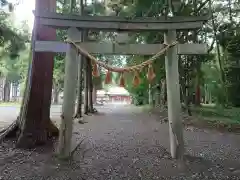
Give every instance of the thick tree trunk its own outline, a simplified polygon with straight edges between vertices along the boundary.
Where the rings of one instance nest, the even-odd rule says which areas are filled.
[[[9,102],[10,100],[10,93],[11,87],[10,86],[10,82],[6,77],[4,85],[4,92],[3,101],[5,102]]]
[[[33,57],[31,69],[29,79],[26,90],[24,100],[23,106],[21,110],[20,119],[21,124],[20,129],[20,135],[17,142],[17,147],[22,148],[31,148],[37,145],[45,144],[47,142],[48,138],[54,135],[58,135],[58,129],[53,124],[50,119],[51,94],[52,90],[52,83],[54,60],[54,53],[46,53],[34,52]],[[54,29],[37,25],[37,18],[36,20],[34,28],[37,28],[34,33],[36,40],[55,40],[56,36],[56,32]],[[56,0],[41,0],[40,4],[40,0],[36,0],[36,10],[40,10],[44,8],[55,8]]]
[[[42,144],[46,143],[47,137],[51,137],[53,134],[51,133],[58,133],[57,128],[53,126],[50,120],[51,91],[52,79],[53,58],[53,54],[36,53],[33,62],[32,72],[31,85],[28,92],[29,94],[29,98],[25,107],[23,118],[19,120],[23,122],[23,126],[21,128],[21,134],[18,140],[17,146],[24,148],[30,148],[36,146],[34,145]],[[46,76],[42,76],[43,73]],[[42,86],[42,89],[38,88]],[[55,131],[48,131],[53,130]],[[45,68],[44,66],[45,63]]]

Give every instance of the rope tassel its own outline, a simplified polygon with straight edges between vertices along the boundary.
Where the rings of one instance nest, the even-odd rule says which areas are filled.
[[[148,68],[147,79],[150,81],[148,82],[152,82],[152,80],[156,77],[156,73],[155,75],[152,65],[153,64],[149,64]]]
[[[119,85],[121,87],[125,87],[125,85],[124,74],[122,73],[121,72]]]
[[[135,73],[133,80],[133,86],[136,87],[141,83],[140,76],[139,78],[139,74],[136,70]]]
[[[92,68],[93,66],[92,75],[95,77],[99,77],[100,76],[99,73],[98,66],[96,62],[92,61]]]
[[[111,84],[112,80],[111,73],[112,72],[108,70],[105,78],[105,84]]]

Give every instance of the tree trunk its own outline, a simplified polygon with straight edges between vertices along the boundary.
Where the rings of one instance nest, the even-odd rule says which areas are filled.
[[[75,118],[81,118],[82,116],[82,98],[83,100],[82,96],[83,82],[83,68],[84,62],[83,64],[84,58],[82,55],[79,55],[78,72],[78,89],[77,102],[77,106],[76,111]],[[83,4],[83,0],[80,0],[80,10],[79,15],[83,15],[84,6]],[[86,32],[82,31],[80,36],[82,42],[83,41],[84,41],[86,34],[87,36]]]
[[[232,0],[228,0],[228,4],[229,18],[230,22],[233,23],[233,18],[232,13],[233,15],[232,10],[232,6],[231,8],[232,4]]]
[[[148,96],[149,94],[148,99],[148,103],[151,107],[153,104],[152,90],[151,83],[149,83],[148,92]]]
[[[88,74],[89,72],[88,79],[89,77],[88,84],[88,91],[89,89],[88,94],[89,98],[88,103],[89,101],[89,108],[88,106],[89,110],[89,113],[94,113],[93,102],[93,95],[92,97],[93,91],[93,87],[92,72],[92,66],[90,61],[88,61]]]
[[[58,130],[53,124],[50,119],[51,94],[52,92],[52,83],[54,60],[54,53],[38,52],[34,52],[33,57],[32,64],[30,68],[29,77],[25,94],[23,106],[20,118],[21,125],[20,128],[20,135],[17,142],[17,147],[22,148],[32,148],[38,145],[45,144],[49,138],[53,136],[58,135]],[[56,36],[56,32],[55,29],[38,25],[37,23],[37,19],[35,19],[35,23],[33,35],[34,39],[45,41],[50,40],[55,40]],[[56,1],[54,0],[41,0],[40,4],[40,0],[36,0],[36,10],[40,10],[46,8],[55,9]]]
[[[59,91],[57,87],[55,86],[53,90],[53,104],[58,104],[59,102]]]
[[[190,107],[190,98],[189,93],[189,89],[187,86],[185,94],[185,103],[186,109],[188,113],[189,116],[192,116],[192,113]]]
[[[4,88],[4,92],[3,101],[5,102],[9,102],[10,100],[10,89],[11,91],[10,82],[8,79],[8,78],[5,79]]]
[[[160,103],[160,107],[163,108],[164,108],[164,107],[166,104],[167,100],[166,95],[167,97],[166,93],[167,95],[166,86],[166,81],[167,80],[163,79],[161,81],[161,88]]]
[[[97,91],[95,85],[93,85],[93,89],[92,96],[93,104],[96,104],[97,98]]]
[[[88,97],[88,79],[89,81],[88,74],[89,74],[88,71],[89,71],[88,66],[88,59],[84,58],[85,69],[84,74],[84,87],[85,85],[84,94],[84,114],[88,114],[89,106],[88,108],[89,103],[88,100],[89,102]]]
[[[220,49],[220,45],[217,39],[217,26],[214,19],[214,16],[212,8],[212,2],[213,1],[209,0],[209,9],[211,17],[212,25],[213,29],[214,39],[216,43],[217,57],[220,73],[220,75],[221,79],[220,77],[222,87],[225,92],[225,96],[224,96],[226,104],[227,102],[228,104],[228,94],[226,84],[225,86],[226,79],[224,71],[223,63],[222,62]]]
[[[200,106],[201,100],[201,96],[200,92],[201,94],[200,90],[200,86],[198,83],[196,87],[195,98],[195,104],[196,106]]]
[[[82,117],[82,99],[83,79],[82,74],[83,76],[83,59],[85,58],[81,57],[80,58],[80,59],[78,71],[78,89],[77,102],[77,106],[75,118],[79,118]]]

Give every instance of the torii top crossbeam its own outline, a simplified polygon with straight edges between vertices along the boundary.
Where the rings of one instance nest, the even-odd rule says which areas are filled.
[[[34,12],[36,18],[37,16],[39,24],[44,25],[65,29],[72,27],[75,27],[81,29],[103,30],[110,31],[155,31],[164,30],[179,29],[177,30],[186,29],[197,29],[202,27],[203,23],[209,19],[209,16],[197,17],[180,17],[182,16],[164,18],[166,17],[150,18],[146,17],[140,18],[136,18],[132,19],[121,17],[99,16],[84,16],[76,15],[62,14],[50,12]]]

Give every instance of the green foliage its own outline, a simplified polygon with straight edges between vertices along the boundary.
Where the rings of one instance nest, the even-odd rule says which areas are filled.
[[[223,123],[227,125],[239,125],[240,123],[240,109],[238,108],[227,108],[220,106],[203,106],[199,107],[192,107],[192,111],[204,117],[219,118],[225,118],[222,120],[220,120],[215,123]]]
[[[23,83],[26,77],[29,60],[29,53],[30,49],[29,40],[30,35],[28,31],[28,29],[26,29],[26,24],[22,24],[23,26],[19,28],[13,26],[13,23],[10,17],[11,14],[6,12],[2,9],[0,12],[0,75],[1,77],[5,77],[7,81]],[[9,5],[9,9],[10,13],[13,9],[13,6],[6,1],[0,1],[0,6],[4,6]]]
[[[133,78],[133,74],[128,74],[128,76],[126,78],[127,85],[126,88],[131,94],[133,99],[133,103],[136,105],[143,105],[147,103],[148,101],[148,90],[147,92],[148,86],[148,81],[146,77],[146,73],[143,71],[140,73],[139,74],[141,81],[140,85],[136,87],[134,87],[132,82]]]
[[[55,57],[54,60],[54,65],[53,80],[53,84],[54,88],[57,88],[58,90],[59,91],[63,89],[64,77],[64,66],[65,62],[64,64],[65,55],[63,54],[58,53]]]
[[[8,18],[9,16],[8,14],[2,11],[1,13],[0,11],[0,40],[1,56],[5,56],[6,54],[12,59],[17,58],[18,56],[18,52],[25,49],[25,42],[29,41],[28,40],[28,34],[23,34],[17,29],[11,26],[11,25]]]
[[[225,71],[227,82],[227,86],[229,102],[234,106],[240,106],[240,96],[238,92],[240,91],[240,76],[239,72],[240,68],[240,62],[239,58],[240,52],[240,45],[239,47],[240,39],[240,34],[232,34],[231,39],[229,36],[228,38],[226,50],[227,52],[226,62],[227,66],[226,65]]]

